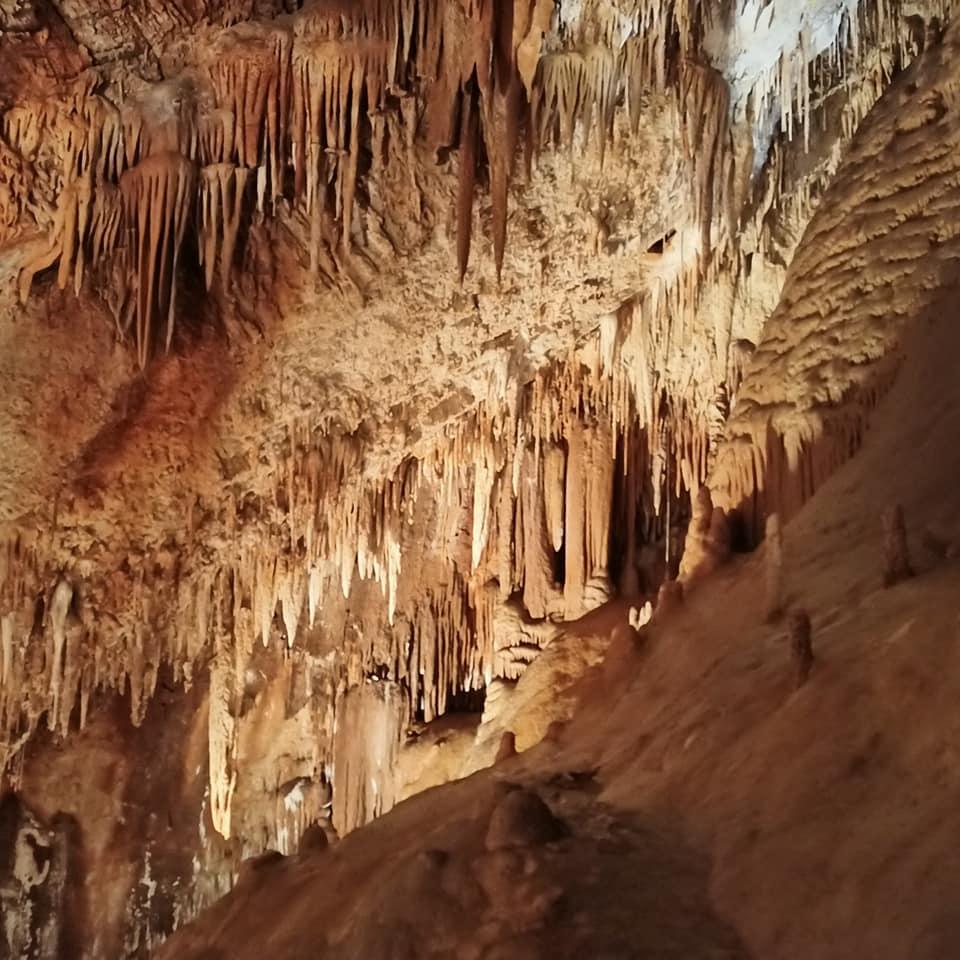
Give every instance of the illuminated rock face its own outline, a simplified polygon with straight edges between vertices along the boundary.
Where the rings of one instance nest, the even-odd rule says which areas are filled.
[[[0,758],[6,802],[0,865],[11,955],[53,957],[67,936],[92,957],[142,953],[233,883],[241,859],[272,850],[290,854],[313,823],[332,836],[358,827],[415,791],[491,763],[505,732],[524,750],[572,711],[574,681],[603,657],[608,629],[572,624],[614,595],[641,609],[669,575],[707,574],[744,532],[723,512],[738,508],[749,540],[770,512],[789,514],[856,445],[865,412],[890,375],[901,304],[874,325],[889,270],[847,312],[831,311],[829,290],[856,282],[840,256],[865,243],[908,249],[933,283],[953,241],[897,227],[901,184],[890,184],[862,214],[870,162],[885,149],[902,149],[921,166],[932,137],[943,149],[910,203],[925,205],[952,184],[954,143],[948,4],[738,3],[721,15],[694,1],[395,0],[154,4],[105,16],[97,3],[0,2],[0,377],[7,386],[0,407]],[[929,44],[897,121],[882,120],[847,145],[896,73]],[[797,242],[831,182],[811,229],[821,238],[792,263]],[[75,898],[85,879],[104,891],[95,908]],[[33,835],[34,864],[19,853]],[[679,566],[691,514],[690,553]]]

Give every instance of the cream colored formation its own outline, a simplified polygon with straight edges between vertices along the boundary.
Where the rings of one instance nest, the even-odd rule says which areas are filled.
[[[900,342],[907,332],[907,319],[938,301],[941,280],[957,250],[955,237],[938,226],[939,211],[955,196],[955,154],[960,132],[945,104],[954,94],[949,58],[955,44],[946,41],[925,63],[921,80],[928,92],[922,103],[906,102],[899,118],[871,124],[853,142],[844,172],[835,178],[813,223],[802,256],[793,262],[780,304],[767,322],[764,338],[749,365],[737,408],[728,424],[712,486],[724,506],[742,506],[759,533],[767,513],[792,514],[863,442],[870,412],[894,381],[901,358]],[[883,150],[903,157],[902,177],[879,179],[862,174]],[[850,262],[853,251],[883,266],[866,278]]]

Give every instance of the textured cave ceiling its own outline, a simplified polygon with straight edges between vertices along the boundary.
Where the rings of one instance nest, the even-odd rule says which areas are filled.
[[[832,313],[855,281],[835,270],[833,238],[793,255],[824,195],[854,218],[870,178],[844,157],[871,157],[911,129],[891,119],[871,140],[853,139],[865,116],[918,54],[942,41],[952,3],[849,0],[378,0],[117,2],[0,0],[0,768],[6,785],[53,813],[46,749],[107,756],[112,736],[122,757],[162,741],[186,773],[171,787],[192,838],[153,849],[132,826],[126,890],[153,855],[172,906],[161,921],[131,903],[103,910],[104,940],[137,954],[228,888],[243,855],[294,848],[311,822],[349,832],[420,788],[490,763],[503,729],[520,729],[519,681],[553,692],[560,717],[566,674],[537,659],[568,625],[616,593],[642,609],[677,568],[690,514],[709,531],[702,488],[742,519],[741,539],[755,540],[768,513],[794,511],[860,440],[867,412],[888,384],[905,305],[890,297],[896,273]],[[403,737],[436,722],[473,744],[455,770],[424,773]],[[879,196],[854,242],[882,246],[898,213]],[[14,932],[41,957],[36,917]],[[922,124],[943,119],[935,97],[918,109]],[[483,709],[480,728],[463,732],[458,717]],[[578,670],[602,654],[585,640]],[[930,263],[925,290],[934,291],[942,264]]]

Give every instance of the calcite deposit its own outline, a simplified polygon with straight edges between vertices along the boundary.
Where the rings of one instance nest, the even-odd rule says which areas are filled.
[[[957,178],[956,41],[951,0],[173,0],[105,5],[82,0],[0,0],[0,635],[0,955],[23,958],[144,956],[232,888],[268,875],[274,859],[354,833],[419,791],[515,759],[572,718],[582,689],[595,689],[607,649],[631,649],[766,530],[768,615],[792,599],[781,575],[784,525],[863,444],[872,410],[896,381],[908,320],[937,301],[956,256],[952,209]],[[904,158],[900,174],[881,161],[892,151]]]

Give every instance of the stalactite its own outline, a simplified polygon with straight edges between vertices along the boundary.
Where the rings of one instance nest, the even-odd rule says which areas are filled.
[[[558,552],[562,549],[564,537],[564,491],[566,468],[566,454],[561,446],[555,444],[549,446],[545,452],[543,465],[546,520],[553,549]]]
[[[494,146],[489,158],[493,220],[494,260],[498,278],[501,276],[506,247],[509,191],[520,133],[520,121],[523,90],[520,78],[515,70],[510,70],[504,88],[498,80],[490,100],[485,101],[484,126],[488,143]],[[461,275],[465,270],[466,258],[461,250]]]
[[[201,171],[200,202],[200,261],[204,269],[207,290],[211,289],[218,260],[221,281],[225,286],[230,276],[234,259],[243,206],[250,170],[224,163],[206,167]]]
[[[496,467],[492,450],[487,445],[482,445],[474,464],[474,480],[472,542],[472,568],[475,570],[479,564],[488,539],[490,525],[492,501],[492,493],[495,480]]]
[[[725,79],[709,68],[685,63],[681,98],[686,121],[684,125],[686,151],[692,170],[695,220],[701,227],[701,251],[706,258],[712,250],[712,227],[715,215],[729,216],[726,209],[732,178],[732,151],[729,140],[729,92]],[[724,218],[724,228],[729,229],[730,223]]]
[[[82,101],[82,115],[87,125],[86,140],[78,160],[78,172],[83,173],[90,172],[94,181],[99,184],[116,182],[123,170],[123,127],[120,112],[112,103],[99,96],[90,96]]]
[[[586,445],[583,427],[577,423],[569,433],[565,497],[565,555],[564,603],[567,611],[573,611],[575,617],[581,610],[583,592],[588,574],[585,534],[587,503],[586,498]]]
[[[631,127],[635,132],[639,128],[644,91],[650,89],[662,93],[666,88],[666,76],[667,64],[665,23],[658,23],[627,39],[621,54],[623,61],[622,69],[627,79],[626,88]]]
[[[333,185],[334,215],[340,222],[341,241],[345,247],[350,240],[360,147],[361,104],[371,113],[381,107],[387,84],[392,78],[390,57],[394,51],[395,38],[382,38],[361,28],[346,36],[331,36],[330,25],[324,22],[319,30],[299,36],[294,50],[291,110],[292,154],[297,194],[304,197],[308,209],[319,216],[326,204],[327,184]]]
[[[611,434],[605,426],[597,424],[589,430],[586,440],[587,454],[587,480],[585,492],[585,534],[588,575],[606,574],[609,556],[609,535],[611,523],[611,506],[613,489],[614,451]]]
[[[236,116],[230,109],[216,109],[200,116],[198,127],[198,153],[200,161],[205,167],[227,163],[232,152],[236,136],[235,132]]]
[[[211,77],[220,111],[231,118],[218,132],[224,145],[216,159],[210,158],[209,162],[235,162],[239,167],[263,169],[272,203],[282,194],[288,119],[290,109],[292,40],[290,33],[281,26],[266,30],[260,25],[242,24],[222,34],[215,48]]]
[[[666,330],[666,318],[639,310],[622,312],[615,332],[604,327],[578,351],[545,370],[504,409],[501,398],[512,389],[498,376],[490,380],[490,404],[439,442],[433,460],[405,461],[395,476],[372,487],[358,481],[359,444],[355,437],[330,437],[310,426],[290,425],[287,453],[276,472],[277,504],[282,504],[291,543],[310,544],[306,549],[247,544],[218,570],[206,569],[178,581],[173,575],[134,590],[137,623],[111,623],[107,617],[86,625],[95,659],[84,660],[84,632],[66,633],[61,686],[53,682],[53,657],[42,667],[40,693],[26,722],[12,699],[0,705],[8,744],[17,741],[17,731],[36,722],[59,688],[60,731],[65,732],[77,689],[82,723],[92,689],[131,687],[133,717],[142,718],[162,661],[174,661],[180,679],[188,684],[202,664],[205,650],[216,649],[211,696],[211,799],[220,829],[227,830],[236,782],[237,690],[243,666],[229,654],[249,656],[256,635],[268,649],[282,637],[295,650],[307,623],[315,624],[335,584],[348,593],[358,580],[376,580],[385,598],[391,640],[360,648],[353,684],[389,665],[389,676],[404,685],[409,711],[430,720],[445,713],[452,695],[484,688],[498,670],[495,626],[499,598],[520,589],[526,616],[540,619],[582,612],[591,579],[607,574],[615,454],[628,441],[638,450],[629,470],[642,472],[632,486],[641,500],[634,508],[642,516],[653,510],[645,474],[651,461],[642,426],[645,406],[636,393],[646,388],[634,362],[624,363],[641,340],[652,351],[663,347],[650,332]],[[413,601],[405,582],[406,520],[420,501],[437,503],[439,542],[452,542],[465,518],[471,541],[462,570],[454,564],[449,587]],[[27,541],[15,541],[0,552],[0,612],[23,610],[23,620],[1,616],[3,686],[23,672],[15,638],[29,630],[31,589],[24,578],[35,554]],[[665,449],[689,467],[670,469],[674,484],[696,476],[694,448],[698,422],[692,411],[669,407],[656,396],[654,418],[680,417],[673,432],[683,439]],[[554,552],[564,551],[565,583],[555,585]],[[153,626],[162,607],[177,611],[162,632]],[[672,310],[672,297],[659,296],[657,310]],[[510,653],[511,671],[522,662]],[[50,575],[37,568],[38,583]],[[53,633],[43,641],[53,650]],[[18,698],[16,679],[10,697]]]
[[[463,91],[461,103],[460,156],[459,181],[457,199],[457,252],[458,266],[461,282],[465,276],[470,256],[471,246],[473,208],[476,185],[476,173],[479,131],[479,122],[476,92],[468,88]]]
[[[237,781],[236,758],[236,720],[234,716],[234,680],[233,667],[225,653],[220,653],[210,669],[210,680],[208,735],[209,745],[210,812],[214,828],[225,838],[229,839],[231,835],[231,804]]]
[[[341,702],[334,756],[334,782],[333,824],[342,835],[392,808],[394,801],[392,776],[403,727],[404,710],[399,688],[390,682],[362,683],[348,692]]]
[[[166,324],[163,342],[169,348],[173,333],[177,284],[176,269],[190,210],[194,173],[193,165],[181,153],[164,152],[151,155],[123,174],[120,181],[126,229],[132,238],[128,245],[128,281],[135,294],[136,310],[135,340],[141,367],[146,364],[153,336],[153,328],[158,314],[166,310]]]
[[[520,481],[521,485],[518,504],[523,530],[523,605],[534,619],[543,619],[552,611],[554,586],[550,540],[546,520],[540,473],[540,466],[533,451],[527,448]]]
[[[572,146],[575,126],[585,83],[586,65],[581,54],[575,51],[546,54],[540,62],[534,97],[532,119],[537,143],[542,146],[556,141]]]
[[[61,702],[64,684],[65,665],[70,659],[67,649],[67,618],[73,595],[72,587],[65,581],[60,581],[55,588],[51,600],[50,617],[52,640],[52,666],[50,670],[50,682],[51,710],[48,716],[48,727],[54,730],[60,719]]]

